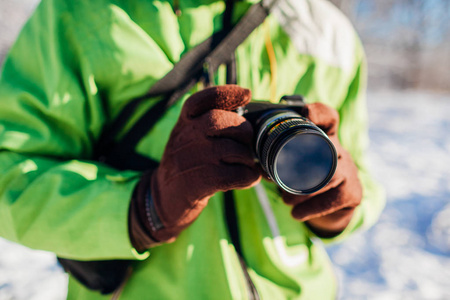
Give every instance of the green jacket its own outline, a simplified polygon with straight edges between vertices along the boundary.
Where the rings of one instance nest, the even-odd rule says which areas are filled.
[[[141,174],[134,171],[119,171],[92,160],[93,147],[104,127],[114,119],[129,100],[146,92],[150,86],[168,72],[183,54],[221,28],[224,0],[179,0],[180,15],[174,13],[172,0],[43,0],[23,30],[3,65],[0,86],[0,236],[31,248],[51,251],[62,257],[81,260],[126,259],[135,260],[133,273],[121,292],[121,299],[246,299],[248,287],[226,227],[222,194],[216,194],[197,220],[173,243],[156,247],[139,255],[130,244],[127,219],[131,194]],[[277,99],[286,94],[302,94],[311,102],[319,101],[337,108],[341,118],[339,134],[342,145],[351,153],[360,171],[359,175],[364,187],[364,198],[347,229],[332,241],[341,240],[359,228],[366,228],[375,222],[384,204],[383,194],[367,172],[364,155],[368,144],[366,103],[364,97],[366,81],[365,62],[361,45],[352,27],[335,7],[323,0],[281,0],[263,26],[258,27],[237,50],[238,84],[252,90],[254,99],[264,100]],[[263,190],[269,200],[260,204],[254,188],[235,192],[243,251],[250,275],[262,299],[334,299],[336,292],[336,284],[331,264],[321,242],[305,226],[290,216],[291,208],[283,203],[274,184],[263,182]],[[137,146],[138,152],[159,160],[180,111],[181,103],[169,109],[165,116]],[[68,299],[106,299],[111,298],[87,290],[70,278]],[[236,20],[249,8],[251,2],[239,1],[234,16]],[[222,67],[216,74],[216,85],[225,83],[225,73]],[[143,104],[130,124],[146,109],[155,103],[156,99]],[[270,62],[268,54],[272,48],[277,61]]]

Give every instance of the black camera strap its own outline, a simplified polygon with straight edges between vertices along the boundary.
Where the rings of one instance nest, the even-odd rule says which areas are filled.
[[[170,72],[152,86],[150,90],[144,95],[136,98],[129,102],[110,126],[105,129],[96,147],[95,157],[104,162],[118,169],[130,169],[142,171],[156,167],[158,163],[135,152],[136,146],[143,136],[148,133],[151,129],[169,108],[176,103],[200,80],[205,80],[205,84],[209,84],[214,73],[221,64],[227,64],[231,66],[235,63],[233,59],[235,49],[264,21],[268,14],[271,4],[276,1],[272,1],[269,6],[258,3],[251,6],[248,11],[234,27],[230,25],[224,26],[223,30],[213,35],[205,41],[186,53]],[[146,112],[140,118],[123,137],[118,143],[115,139],[142,102],[157,97],[162,98]],[[232,81],[236,81],[235,77]]]

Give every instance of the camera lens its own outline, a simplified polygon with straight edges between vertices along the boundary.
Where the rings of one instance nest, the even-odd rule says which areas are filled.
[[[285,110],[273,110],[262,117],[258,123],[255,151],[263,168],[274,181],[282,188],[288,192],[295,194],[310,194],[320,189],[327,184],[334,174],[337,164],[337,153],[332,143],[326,135],[314,124],[293,111]]]

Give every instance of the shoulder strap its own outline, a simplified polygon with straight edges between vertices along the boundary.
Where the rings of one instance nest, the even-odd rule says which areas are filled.
[[[215,34],[191,50],[175,65],[173,69],[151,87],[146,94],[130,101],[115,120],[102,135],[97,146],[96,157],[105,162],[119,169],[127,169],[144,170],[157,165],[157,163],[135,153],[134,148],[140,140],[154,125],[162,116],[166,110],[178,101],[205,75],[203,71],[208,70],[207,77],[211,77],[221,64],[229,62],[236,48],[247,38],[250,33],[264,21],[268,14],[266,7],[261,2],[251,6],[247,13],[231,30],[227,28]],[[114,143],[115,138],[142,101],[158,96],[164,97],[144,114],[132,127],[118,143]]]

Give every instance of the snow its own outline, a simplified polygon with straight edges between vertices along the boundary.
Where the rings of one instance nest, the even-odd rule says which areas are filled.
[[[367,232],[355,235],[342,244],[328,249],[337,270],[341,286],[341,299],[450,299],[450,206],[449,202],[450,190],[450,134],[450,95],[411,91],[403,92],[378,91],[369,93],[368,102],[369,106],[371,147],[369,154],[373,174],[385,188],[388,202],[379,222]]]
[[[67,277],[56,262],[55,256],[51,253],[29,249],[25,247],[0,238],[0,300],[52,300],[65,299],[67,292]]]
[[[368,97],[371,145],[369,152],[370,163],[374,175],[385,188],[388,200],[387,205],[378,223],[367,232],[357,234],[341,244],[328,248],[340,282],[340,299],[372,299],[376,300],[405,299],[450,299],[450,204],[448,200],[450,195],[450,94],[441,94],[413,91],[370,91]],[[19,299],[64,299],[67,291],[67,277],[56,263],[54,254],[32,250],[0,238],[0,300]]]

